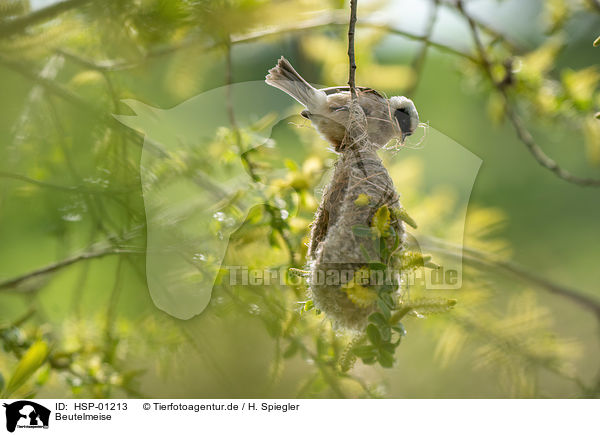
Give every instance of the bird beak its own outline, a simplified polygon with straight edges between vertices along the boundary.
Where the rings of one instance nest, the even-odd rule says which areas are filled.
[[[402,145],[404,145],[406,137],[410,136],[412,134],[410,133],[405,133],[403,132],[401,136],[401,141]]]

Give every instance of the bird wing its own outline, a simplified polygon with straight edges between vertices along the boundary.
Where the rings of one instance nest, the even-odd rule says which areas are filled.
[[[319,89],[327,94],[325,95],[330,95],[341,92],[350,92],[350,86],[334,86],[336,87],[331,87]],[[356,88],[360,93],[367,94],[373,94],[381,98],[385,99],[385,97],[375,90],[367,87],[357,86]]]

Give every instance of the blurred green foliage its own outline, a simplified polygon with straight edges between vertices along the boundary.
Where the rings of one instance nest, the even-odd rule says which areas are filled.
[[[488,61],[473,48],[464,12],[452,2],[428,2],[429,12],[408,2],[403,15],[424,14],[431,23],[429,35],[402,30],[402,18],[390,15],[389,25],[374,25],[370,18],[398,2],[376,1],[360,5],[357,41],[357,82],[393,94],[411,93],[423,118],[485,160],[466,217],[463,289],[436,293],[412,285],[401,324],[384,311],[372,316],[365,336],[335,330],[311,304],[302,278],[286,274],[287,282],[261,286],[232,285],[224,269],[216,282],[208,310],[190,321],[175,320],[156,309],[147,292],[145,266],[146,224],[139,169],[143,137],[114,120],[112,113],[131,114],[121,99],[134,98],[159,107],[170,107],[189,97],[232,81],[261,80],[279,55],[286,54],[311,83],[343,84],[347,75],[345,4],[339,1],[293,0],[143,0],[75,1],[67,11],[22,0],[0,2],[0,93],[3,102],[0,132],[0,389],[5,397],[591,397],[599,396],[597,318],[592,303],[598,296],[599,192],[560,180],[535,162],[505,121],[509,104],[547,153],[577,174],[597,174],[600,160],[599,79],[594,42],[600,17],[596,1],[512,2],[513,13],[520,9],[544,21],[535,35],[514,34],[505,21],[476,22]],[[252,149],[253,130],[231,124],[218,127],[216,136],[199,139],[155,173],[157,181],[185,172],[210,171],[210,162],[242,161],[265,201],[254,207],[231,238],[224,266],[244,264],[250,269],[283,271],[304,266],[309,226],[334,157],[319,137],[296,116],[275,126],[270,142]],[[458,194],[453,186],[430,184],[425,171],[441,169],[415,154],[387,151],[381,153],[411,216],[433,230],[430,237],[443,239],[465,223],[452,215]],[[463,44],[455,44],[448,26],[434,32],[437,7],[463,22]],[[565,296],[551,286],[562,281],[575,287]],[[507,265],[519,265],[518,272],[506,275]],[[430,258],[404,258],[423,265]],[[491,16],[501,3],[490,1]],[[271,178],[277,168],[286,175]],[[226,205],[234,211],[236,197]]]

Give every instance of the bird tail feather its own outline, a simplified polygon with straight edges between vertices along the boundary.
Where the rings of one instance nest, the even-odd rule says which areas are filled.
[[[277,65],[269,70],[265,80],[266,83],[281,90],[291,96],[310,110],[317,108],[326,102],[326,94],[322,91],[317,90],[305,81],[295,70],[290,63],[282,56],[278,61]]]

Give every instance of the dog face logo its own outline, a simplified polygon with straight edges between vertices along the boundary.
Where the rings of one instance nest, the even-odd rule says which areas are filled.
[[[51,411],[43,406],[31,401],[22,400],[7,404],[2,404],[6,409],[6,427],[9,432],[14,432],[16,428],[48,428]]]

